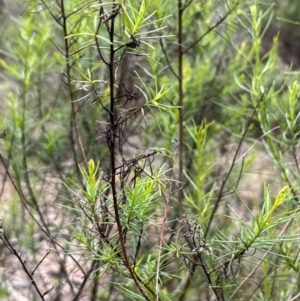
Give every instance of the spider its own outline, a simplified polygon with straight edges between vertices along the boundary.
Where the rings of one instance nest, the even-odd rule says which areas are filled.
[[[140,40],[138,40],[132,35],[131,34],[132,41],[126,44],[127,47],[131,48],[135,48],[140,46]]]
[[[136,39],[133,35],[130,34],[132,41],[129,42],[123,45],[122,45],[115,50],[116,51],[120,50],[120,49],[125,47],[128,48],[126,47],[130,48],[134,48],[132,49],[139,47],[140,45],[140,40]]]

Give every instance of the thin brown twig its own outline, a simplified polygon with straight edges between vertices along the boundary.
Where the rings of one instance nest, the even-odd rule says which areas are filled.
[[[67,37],[70,34],[68,30],[67,19],[67,17],[65,11],[65,7],[64,0],[61,0],[61,9],[63,24],[64,39],[65,47],[66,71],[67,76],[67,80],[69,92],[71,107],[71,112],[72,116],[71,121],[71,125],[72,129],[72,123],[73,120],[74,124],[76,135],[78,145],[82,155],[85,166],[87,167],[87,160],[84,149],[82,143],[80,134],[77,121],[76,110],[74,100],[74,94],[72,89],[71,76],[71,69],[72,67],[70,61],[70,46]],[[77,158],[76,154],[75,145],[74,146],[72,142],[73,150],[73,152],[76,165],[77,167],[78,165]]]
[[[202,35],[197,39],[189,46],[182,52],[185,53],[187,52],[200,42],[202,39],[215,29],[225,21],[232,12],[236,9],[240,2],[240,0],[233,5],[233,6],[224,16],[220,18],[220,20],[213,25],[214,26],[209,27],[209,29]]]
[[[179,76],[178,75],[173,68],[170,61],[168,57],[168,55],[165,48],[163,44],[163,40],[161,39],[159,40],[161,48],[164,54],[164,56],[167,62],[169,68],[173,74],[176,78],[178,80],[179,80]]]
[[[22,204],[31,217],[38,226],[46,236],[50,239],[53,244],[53,245],[57,245],[59,247],[64,251],[67,252],[67,250],[63,247],[52,237],[48,231],[46,231],[35,217],[33,213],[30,210],[23,196],[18,188],[9,171],[1,154],[0,155],[0,160],[2,163],[10,180],[22,203]],[[70,254],[69,255],[70,257],[75,263],[84,275],[84,271],[83,269],[76,259]]]
[[[114,61],[115,50],[114,47],[114,36],[115,18],[110,19],[110,29],[109,33],[110,41],[110,59],[109,64],[110,86],[110,110],[109,114],[110,120],[110,126],[108,130],[110,132],[107,136],[107,140],[108,146],[110,150],[111,176],[111,184],[113,203],[115,218],[119,235],[120,244],[124,260],[125,265],[140,292],[147,301],[151,301],[151,299],[146,292],[142,284],[143,283],[137,275],[133,269],[128,256],[126,247],[124,234],[119,213],[119,208],[117,188],[116,179],[116,165],[117,135],[117,131],[119,126],[116,114],[117,114],[115,105],[114,86],[115,82]],[[113,10],[117,9],[116,4],[113,4]]]
[[[258,100],[256,105],[251,115],[248,120],[247,125],[239,141],[239,143],[236,150],[232,160],[231,164],[227,173],[225,177],[222,181],[217,198],[214,205],[213,209],[210,215],[209,221],[204,234],[204,235],[205,240],[207,236],[210,229],[211,224],[223,196],[223,192],[230,175],[231,174],[236,163],[236,160],[242,145],[246,137],[246,135],[249,129],[251,122],[255,115],[260,104],[263,100],[268,92],[267,88],[262,94]]]
[[[46,300],[43,298],[52,291],[51,290],[55,287],[52,287],[43,293],[41,292],[36,283],[34,278],[33,277],[34,273],[36,270],[41,264],[50,252],[48,251],[46,254],[40,261],[36,266],[32,272],[29,271],[26,265],[26,261],[21,258],[21,257],[10,242],[3,229],[1,223],[0,228],[0,238],[4,243],[13,255],[15,255],[21,264],[24,271],[28,277],[30,279],[31,283],[40,297],[42,301]]]

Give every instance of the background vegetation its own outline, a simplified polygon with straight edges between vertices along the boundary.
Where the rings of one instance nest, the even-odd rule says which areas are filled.
[[[297,300],[300,295],[299,270],[299,142],[299,40],[298,1],[212,0],[207,1],[195,0],[51,1],[33,0],[1,2],[2,29],[1,50],[0,157],[1,237],[0,300],[291,300]]]

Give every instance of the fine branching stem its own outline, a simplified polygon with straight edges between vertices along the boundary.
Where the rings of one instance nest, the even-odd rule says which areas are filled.
[[[71,108],[71,116],[70,120],[71,126],[71,132],[70,136],[72,143],[75,165],[78,166],[79,163],[77,158],[76,145],[73,141],[73,126],[75,129],[75,133],[77,141],[85,166],[87,167],[87,160],[84,149],[82,143],[80,134],[78,126],[76,109],[74,100],[74,96],[73,85],[71,79],[71,71],[72,67],[70,53],[70,40],[67,38],[70,33],[68,29],[68,21],[67,23],[68,18],[65,12],[65,5],[64,0],[61,0],[60,4],[62,16],[61,15],[63,26],[64,39],[65,51],[66,70],[67,78],[67,85],[69,92]]]
[[[236,163],[237,158],[243,143],[245,139],[251,123],[255,115],[260,104],[261,103],[268,92],[268,90],[265,90],[262,94],[258,100],[256,105],[252,113],[247,122],[247,124],[245,130],[244,130],[240,139],[234,155],[230,166],[229,169],[221,183],[216,201],[215,200],[214,206],[209,218],[207,226],[205,231],[204,238],[206,239],[216,212],[222,199],[224,193],[224,189],[227,182],[233,170]]]
[[[179,87],[178,96],[179,98],[178,103],[179,109],[178,107],[179,121],[179,178],[178,176],[180,185],[183,185],[184,181],[184,111],[183,113],[184,107],[183,82],[183,35],[182,31],[183,21],[183,17],[184,9],[182,1],[178,0],[178,37],[177,35],[178,43],[178,83]],[[183,189],[178,189],[178,207],[177,218],[181,217],[183,213]]]
[[[145,291],[135,273],[129,259],[127,252],[126,243],[124,238],[124,234],[119,213],[119,207],[117,187],[116,180],[116,162],[117,144],[118,126],[116,115],[115,105],[114,88],[115,81],[114,58],[115,53],[114,44],[114,38],[115,20],[116,19],[112,18],[111,23],[109,34],[110,38],[110,59],[109,66],[110,88],[110,126],[108,136],[108,145],[110,150],[111,164],[111,185],[116,224],[117,224],[120,242],[120,243],[126,267],[139,290],[146,300],[152,300]],[[117,9],[117,5],[115,3],[112,10]]]
[[[216,0],[206,1],[184,0],[121,0],[52,1],[30,1],[20,17],[13,9],[14,17],[6,19],[5,41],[0,50],[2,96],[0,126],[0,179],[1,186],[0,238],[4,244],[0,290],[2,298],[12,299],[15,292],[35,300],[136,300],[159,301],[210,300],[225,301],[261,299],[274,300],[279,286],[281,299],[294,300],[298,299],[299,253],[299,153],[300,85],[297,71],[300,61],[291,52],[290,42],[299,39],[297,24],[278,24],[278,12],[286,16],[285,7],[279,0],[275,10],[271,0],[265,0],[264,5],[254,0]],[[289,17],[295,16],[296,0],[290,0]],[[0,20],[3,12],[3,0],[0,0]],[[9,4],[13,6],[21,2],[17,0]]]

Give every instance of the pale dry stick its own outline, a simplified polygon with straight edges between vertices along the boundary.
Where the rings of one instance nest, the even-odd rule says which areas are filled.
[[[182,42],[183,42],[183,14],[186,7],[183,4],[182,0],[178,0],[178,34],[177,32],[178,38],[178,80],[178,102],[179,124],[179,172],[178,177],[179,183],[184,183],[184,153],[185,149],[184,142],[184,110],[183,112],[184,102],[183,76],[183,66],[184,50]],[[183,213],[183,190],[179,190],[177,198],[178,198],[178,211],[176,215],[177,218],[181,217]]]
[[[167,197],[165,196],[163,192],[162,193],[166,203],[165,207],[163,221],[161,229],[160,238],[159,248],[158,253],[158,258],[156,274],[155,287],[155,289],[156,301],[160,300],[159,299],[159,278],[160,264],[162,249],[163,240],[164,234],[165,224],[166,222],[169,205],[169,199],[170,195]],[[171,189],[170,190],[171,192]]]
[[[162,194],[166,204],[165,207],[164,214],[161,231],[160,235],[160,239],[158,255],[158,260],[156,273],[155,288],[156,297],[156,301],[159,301],[159,295],[158,297],[159,287],[159,278],[160,264],[162,249],[163,240],[165,227],[169,205],[169,202],[170,196],[178,191],[172,191],[172,187],[173,179],[172,179],[174,175],[174,170],[173,171],[173,175],[171,179],[170,189],[169,190],[169,194],[167,198],[163,192],[162,193]],[[184,188],[182,187],[178,188],[180,189]],[[173,168],[174,169],[174,165]]]
[[[273,243],[265,253],[261,259],[249,274],[241,283],[230,296],[229,300],[233,300],[232,299],[241,288],[250,278],[261,265],[267,256],[272,250],[275,245],[275,243]],[[286,232],[292,223],[296,214],[300,211],[300,208],[297,209],[297,210],[291,218],[286,224],[280,233],[277,238],[277,240]]]
[[[292,301],[299,300],[300,294],[299,292],[298,294],[288,301]]]

